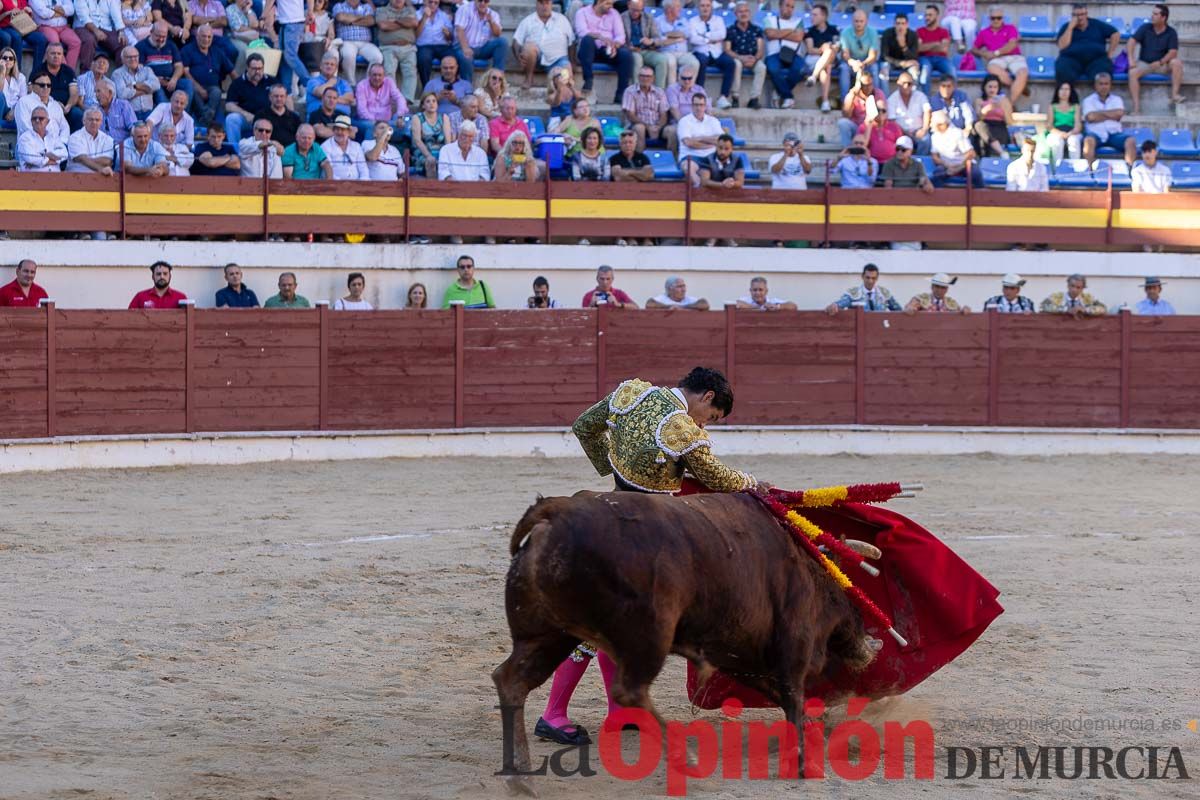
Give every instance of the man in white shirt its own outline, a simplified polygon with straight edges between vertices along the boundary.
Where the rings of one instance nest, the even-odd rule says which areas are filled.
[[[89,69],[97,47],[103,48],[114,60],[125,43],[121,33],[125,29],[120,0],[74,0],[74,29],[80,41],[79,59],[78,64],[81,69]]]
[[[1102,72],[1097,75],[1094,82],[1095,92],[1083,99],[1081,106],[1081,112],[1084,118],[1084,126],[1083,157],[1091,164],[1095,161],[1097,146],[1108,145],[1118,150],[1123,150],[1125,161],[1132,166],[1136,155],[1136,141],[1133,136],[1124,132],[1121,120],[1126,112],[1122,99],[1111,91],[1113,78],[1108,73]]]
[[[773,311],[784,310],[797,310],[797,305],[792,302],[769,296],[767,278],[759,276],[753,278],[750,283],[749,295],[744,296],[737,301],[737,308],[747,310]]]
[[[32,111],[30,123],[31,128],[20,135],[17,145],[17,154],[18,170],[24,172],[60,172],[68,157],[68,153],[65,143],[59,136],[57,130],[50,126],[50,114],[44,109],[39,108]]]
[[[1022,140],[1020,157],[1009,164],[1006,173],[1006,190],[1012,192],[1045,192],[1049,190],[1048,173],[1045,164],[1035,158],[1037,142],[1033,137],[1026,137]]]
[[[374,137],[362,143],[370,180],[394,182],[399,180],[405,169],[405,165],[399,150],[389,142],[394,132],[390,124],[382,120],[374,125]]]
[[[710,307],[706,299],[693,297],[687,294],[687,287],[683,278],[676,276],[666,278],[664,293],[649,299],[646,304],[646,309],[665,309],[669,310],[682,309],[702,311],[707,311]]]
[[[812,164],[805,154],[803,145],[797,133],[789,132],[783,138],[783,150],[772,155],[769,160],[768,165],[772,189],[793,190],[807,190],[806,175],[812,172]]]
[[[173,126],[166,126],[159,130],[159,141],[165,151],[168,170],[167,175],[173,177],[190,177],[190,170],[195,160],[195,156],[191,148],[178,141],[177,132]]]
[[[186,109],[189,104],[188,94],[181,90],[176,90],[171,96],[169,103],[159,103],[146,119],[157,136],[157,131],[168,125],[175,127],[179,141],[188,142],[193,142],[195,138],[195,131],[194,120]]]
[[[46,111],[49,119],[48,127],[62,142],[66,142],[70,134],[69,126],[66,119],[62,104],[50,97],[51,85],[51,77],[43,70],[37,70],[30,78],[29,84],[30,91],[17,102],[13,117],[17,126],[18,137],[32,129],[31,118],[35,110],[40,108]]]
[[[351,136],[354,127],[350,117],[340,114],[333,123],[333,136],[320,145],[330,162],[335,180],[369,180],[370,178],[362,148]]]
[[[1135,165],[1131,171],[1132,187],[1132,192],[1158,194],[1169,193],[1172,183],[1172,174],[1169,168],[1158,161],[1158,145],[1152,140],[1146,140],[1141,147],[1142,160]]]
[[[928,97],[915,86],[916,82],[907,71],[902,71],[896,80],[897,89],[891,94],[887,101],[888,117],[900,127],[904,134],[913,139],[916,153],[920,155],[926,155],[930,152],[931,106]]]
[[[284,52],[278,75],[279,82],[292,94],[293,76],[299,76],[299,88],[304,88],[311,75],[298,54],[298,48],[304,37],[306,21],[313,16],[314,0],[264,0],[263,9],[260,19],[268,23],[272,19],[279,24],[279,37],[278,46]]]
[[[535,12],[523,19],[515,31],[513,38],[513,49],[525,76],[522,88],[532,88],[534,72],[540,65],[548,75],[558,68],[569,66],[568,49],[575,39],[574,28],[564,15],[554,10],[552,0],[537,0]]]
[[[440,180],[447,181],[481,182],[490,181],[491,173],[486,154],[482,149],[474,145],[478,132],[477,126],[469,120],[465,120],[460,126],[456,141],[442,147],[438,160],[438,175]]]
[[[101,130],[103,115],[98,107],[92,107],[83,113],[83,127],[71,135],[67,142],[69,161],[65,171],[75,173],[98,174],[110,176],[114,173],[112,167],[115,161],[114,141],[109,135]]]
[[[726,27],[722,18],[713,15],[713,0],[698,0],[698,15],[689,22],[689,41],[694,56],[699,63],[697,78],[698,85],[704,86],[708,66],[715,66],[721,71],[722,79],[720,95],[714,106],[718,109],[726,109],[732,106],[730,98],[736,64],[732,56],[724,52],[724,45],[727,35]]]
[[[681,8],[681,0],[662,0],[661,7],[663,14],[657,21],[660,37],[657,44],[657,53],[664,57],[667,69],[666,82],[661,86],[665,87],[676,83],[679,71],[689,66],[693,72],[698,72],[699,62],[689,51],[689,43],[690,27],[688,19],[683,18]],[[656,70],[656,84],[658,81],[658,67],[653,64]]]
[[[268,163],[267,172],[270,179],[283,179],[281,158],[284,147],[279,143],[272,140],[273,124],[270,120],[259,118],[254,121],[252,137],[243,138],[238,144],[238,152],[240,163],[240,173],[241,177],[262,178],[264,171],[264,158]]]
[[[765,20],[764,33],[766,40],[766,68],[780,101],[780,108],[793,108],[795,104],[793,95],[794,87],[803,79],[807,67],[803,52],[805,33],[803,16],[795,11],[795,0],[780,0],[778,14],[769,14]],[[784,50],[790,51],[783,55]]]
[[[963,129],[950,124],[948,115],[942,109],[931,114],[934,131],[931,137],[931,155],[936,167],[932,181],[935,186],[944,186],[951,177],[966,177],[970,162],[970,178],[975,188],[983,188],[981,172],[975,162],[976,154]]]
[[[677,135],[679,143],[679,163],[687,178],[693,181],[693,185],[698,185],[700,165],[716,150],[717,139],[724,131],[717,118],[707,113],[707,96],[697,94],[692,97],[691,104],[692,112],[680,120],[677,127]]]

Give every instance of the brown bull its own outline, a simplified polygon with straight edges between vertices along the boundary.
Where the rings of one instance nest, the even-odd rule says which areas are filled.
[[[751,496],[743,494],[703,494],[681,497],[624,492],[604,493],[581,492],[572,497],[542,499],[529,508],[514,530],[506,589],[506,612],[513,640],[513,653],[492,673],[501,704],[517,711],[504,714],[505,742],[515,742],[515,768],[528,771],[530,762],[523,707],[530,691],[544,682],[580,641],[592,642],[612,658],[619,669],[612,687],[613,699],[623,706],[643,708],[661,721],[649,697],[649,687],[672,652],[691,660],[705,676],[715,667],[780,704],[792,724],[800,726],[805,685],[848,669],[859,669],[871,659],[861,618],[844,593],[794,542],[778,521]]]

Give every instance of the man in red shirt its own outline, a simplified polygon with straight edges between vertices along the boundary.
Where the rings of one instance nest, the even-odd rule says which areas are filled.
[[[172,266],[164,261],[158,261],[150,266],[153,275],[154,287],[138,292],[129,303],[129,309],[178,309],[180,301],[188,299],[185,294],[169,287],[172,274]]]
[[[950,58],[951,37],[949,31],[940,25],[938,8],[933,5],[927,5],[925,11],[925,26],[917,29],[919,45],[920,82],[925,93],[929,94],[930,79],[933,73],[948,75],[957,79],[956,69]]]
[[[630,308],[637,309],[638,305],[626,293],[621,290],[613,288],[614,275],[613,268],[607,265],[601,265],[598,269],[596,278],[597,287],[583,296],[582,306],[586,308],[604,305],[614,308]]]
[[[31,259],[21,259],[16,268],[16,279],[0,288],[0,307],[38,307],[40,300],[48,297],[46,291],[34,282],[38,265]]]

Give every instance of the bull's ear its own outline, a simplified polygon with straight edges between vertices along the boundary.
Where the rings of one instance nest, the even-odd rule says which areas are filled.
[[[535,505],[542,502],[545,499],[544,496],[539,493],[538,493],[535,498]]]

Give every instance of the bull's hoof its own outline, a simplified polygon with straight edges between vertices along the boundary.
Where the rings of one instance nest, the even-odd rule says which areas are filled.
[[[526,775],[519,775],[517,776],[510,776],[505,779],[505,783],[508,794],[514,796],[520,796],[538,798],[539,795],[531,777]]]

